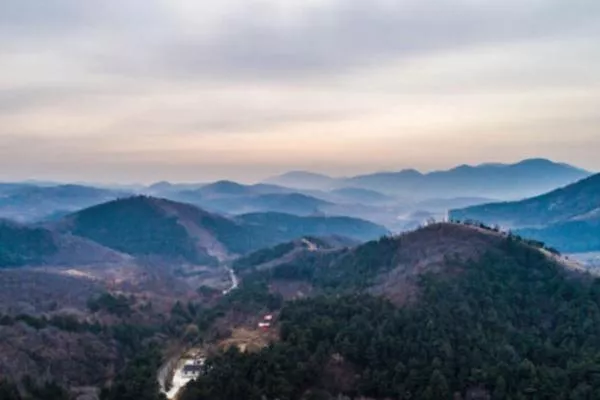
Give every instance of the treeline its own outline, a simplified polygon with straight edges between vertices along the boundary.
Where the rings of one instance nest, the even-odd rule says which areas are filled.
[[[104,293],[96,297],[90,298],[87,303],[88,308],[93,312],[97,312],[102,310],[114,315],[121,317],[129,316],[132,311],[131,306],[131,302],[125,295],[117,295],[115,296],[109,293]]]
[[[527,234],[536,231],[534,230],[521,229],[518,234],[512,231],[503,231],[499,225],[491,226],[479,221],[469,219],[465,220],[451,220],[450,222],[452,223],[475,227],[494,232],[504,234],[514,240],[516,240],[533,247],[546,250],[554,254],[559,255],[561,254],[559,250],[552,246],[548,245],[543,241],[533,238],[534,235]]]
[[[502,253],[491,254],[476,263],[465,264],[460,275],[452,278],[428,275],[422,278],[419,303],[400,310],[383,300],[361,295],[322,297],[285,304],[280,316],[281,341],[255,354],[241,354],[233,350],[208,361],[204,375],[186,389],[181,400],[278,399],[329,399],[341,394],[354,397],[437,400],[469,398],[477,393],[493,400],[558,399],[580,400],[595,399],[600,391],[600,282],[565,276],[565,271],[538,252],[511,238],[502,244]]]
[[[16,316],[4,315],[0,315],[0,325],[8,326],[13,325],[19,322],[22,322],[33,328],[38,330],[50,327],[54,327],[61,330],[71,332],[91,332],[97,334],[107,331],[105,327],[98,323],[89,323],[84,321],[80,321],[77,317],[70,315],[55,315],[50,317],[42,316],[38,317],[26,314],[21,314]]]
[[[6,380],[0,379],[0,400],[70,400],[69,393],[63,388],[55,383],[51,382],[40,384],[35,383],[30,377],[25,377],[21,383],[22,390],[20,391],[15,383],[10,382]]]
[[[129,362],[124,370],[119,373],[111,386],[103,389],[100,396],[100,400],[166,400],[166,397],[160,393],[159,386],[157,379],[157,371],[159,370],[162,360],[161,354],[159,348],[155,346],[149,346],[141,351]]]

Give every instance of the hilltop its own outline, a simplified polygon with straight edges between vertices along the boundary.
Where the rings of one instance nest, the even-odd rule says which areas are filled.
[[[253,271],[268,271],[267,275],[276,280],[294,280],[305,281],[317,288],[343,291],[366,290],[371,293],[383,296],[399,304],[413,300],[420,276],[432,273],[453,275],[458,272],[462,264],[468,261],[478,261],[484,254],[491,253],[502,254],[502,245],[508,240],[503,234],[490,230],[459,224],[438,223],[397,236],[386,236],[377,240],[353,246],[317,246],[308,251],[303,243],[294,242],[263,250],[241,259],[234,264],[242,273],[247,274]]]
[[[102,245],[138,257],[155,257],[179,260],[197,264],[215,265],[219,262],[240,254],[244,254],[265,247],[274,245],[306,235],[340,235],[362,240],[368,240],[386,233],[385,229],[374,224],[353,218],[339,217],[300,217],[286,214],[268,213],[259,213],[230,218],[206,211],[192,205],[152,197],[138,196],[114,201],[89,208],[68,216],[57,223],[50,225],[53,229],[89,239]]]
[[[201,264],[215,264],[219,260],[225,258],[231,253],[245,250],[243,245],[236,243],[236,237],[240,235],[242,242],[248,234],[236,222],[215,214],[209,213],[194,206],[151,197],[137,196],[101,204],[78,212],[68,216],[55,225],[56,229],[86,238],[119,251],[139,257],[148,257],[152,256],[178,260]]]
[[[277,312],[279,337],[277,342],[257,353],[226,352],[210,359],[208,371],[187,387],[181,400],[208,398],[219,400],[235,398],[245,392],[250,399],[291,397],[333,399],[341,395],[377,399],[395,398],[438,399],[492,399],[525,398],[533,393],[538,398],[593,398],[600,385],[593,377],[599,366],[600,339],[597,333],[600,328],[600,281],[594,280],[519,238],[482,228],[457,224],[433,224],[404,235],[384,238],[347,249],[297,251],[294,260],[269,266],[262,258],[258,268],[245,277],[239,296],[254,294],[261,281],[274,294],[287,282],[303,282],[302,293],[310,297],[295,296]]]

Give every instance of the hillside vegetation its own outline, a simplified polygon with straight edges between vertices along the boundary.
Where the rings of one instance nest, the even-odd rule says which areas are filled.
[[[583,252],[600,250],[600,242],[598,238],[600,223],[600,173],[576,183],[540,196],[516,202],[493,203],[451,211],[451,217],[460,220],[472,220],[479,221],[489,224],[497,224],[505,228],[511,228],[521,235],[542,241],[564,252]]]
[[[205,211],[192,205],[144,196],[139,196],[114,201],[89,208],[68,216],[50,227],[61,232],[83,237],[115,250],[138,257],[155,257],[197,264],[215,265],[219,262],[235,256],[296,239],[305,236],[336,235],[364,241],[378,237],[387,233],[386,229],[369,222],[349,217],[300,217],[286,214],[270,213],[258,213],[229,218]]]
[[[367,290],[387,298],[397,303],[402,303],[414,299],[419,278],[422,274],[443,272],[449,274],[460,266],[462,262],[478,259],[487,252],[498,252],[497,245],[505,239],[497,233],[457,224],[434,224],[416,231],[397,236],[388,236],[354,247],[335,250],[322,250],[310,252],[296,252],[293,257],[286,257],[279,262],[271,263],[272,269],[257,268],[262,271],[248,279],[268,279],[304,281],[324,291],[340,291],[351,292]],[[271,260],[258,256],[253,266],[250,259],[243,259],[246,268],[257,267]],[[278,248],[274,248],[271,254],[275,259]]]
[[[40,228],[33,228],[20,225],[6,221],[0,221],[0,268],[7,267],[12,267],[30,264],[42,263],[44,259],[56,253],[58,248],[50,231]]]
[[[238,216],[236,220],[250,227],[262,242],[258,248],[268,246],[273,244],[273,238],[277,238],[279,243],[306,236],[343,236],[360,241],[365,241],[380,237],[389,233],[386,229],[379,225],[357,218],[337,216],[317,216],[301,217],[288,214],[270,212],[266,213],[255,213]]]
[[[119,200],[89,208],[68,217],[68,228],[73,234],[87,238],[103,245],[132,255],[141,256],[158,255],[186,260],[192,262],[203,262],[210,261],[210,257],[206,253],[199,250],[185,228],[179,224],[175,215],[168,215],[161,202],[144,197],[136,197],[123,200]]]
[[[456,219],[464,220],[470,219],[492,224],[500,224],[509,228],[532,227],[537,227],[574,220],[582,220],[600,217],[600,173],[578,182],[553,191],[543,195],[515,202],[493,203],[452,211],[451,216]]]
[[[228,399],[335,399],[340,394],[352,397],[440,400],[447,399],[593,399],[600,390],[600,281],[566,270],[536,249],[515,238],[494,237],[474,228],[458,237],[444,238],[458,232],[453,228],[434,226],[414,234],[430,236],[430,241],[421,248],[422,252],[436,243],[462,243],[463,255],[472,254],[471,260],[451,260],[438,268],[423,271],[416,282],[419,293],[418,300],[409,306],[397,307],[382,298],[355,292],[340,296],[339,288],[356,286],[371,287],[372,277],[398,265],[399,245],[389,238],[364,245],[340,257],[354,257],[336,280],[334,296],[323,296],[287,303],[281,311],[279,318],[281,341],[253,354],[243,354],[233,349],[209,360],[204,375],[186,388],[181,400]],[[455,256],[443,246],[438,248],[441,258],[451,259]],[[479,250],[477,243],[487,243],[485,250]],[[465,250],[474,239],[473,250]],[[437,237],[431,230],[442,232]]]

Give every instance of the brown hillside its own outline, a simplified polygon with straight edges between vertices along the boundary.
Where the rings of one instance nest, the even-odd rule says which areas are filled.
[[[505,238],[499,233],[465,225],[441,223],[427,226],[423,228],[397,237],[397,251],[395,255],[395,262],[392,269],[378,276],[369,291],[375,294],[382,295],[397,303],[403,303],[413,300],[417,293],[416,288],[418,277],[426,273],[432,273],[437,274],[444,273],[450,276],[460,272],[460,265],[466,261],[479,259],[482,255],[489,251],[497,251],[497,247]]]
[[[258,264],[255,270],[264,272],[270,268],[270,276],[274,287],[285,286],[291,282],[311,284],[311,293],[318,293],[320,288],[348,291],[365,290],[372,294],[385,297],[397,304],[404,304],[415,300],[418,295],[418,283],[422,275],[430,273],[450,278],[460,273],[467,261],[477,261],[486,253],[503,254],[503,245],[508,239],[505,234],[477,227],[450,223],[437,223],[397,236],[384,238],[349,249],[341,249],[333,251],[317,250],[310,253],[304,252],[289,252],[272,262]],[[580,267],[569,260],[540,249],[535,249],[554,261],[571,270],[576,270]]]

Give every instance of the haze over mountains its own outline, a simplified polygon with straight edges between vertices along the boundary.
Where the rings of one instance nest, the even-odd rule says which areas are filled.
[[[525,236],[543,241],[565,252],[584,252],[600,250],[600,173],[572,184],[555,190],[543,195],[515,202],[492,203],[451,211],[451,217],[463,220],[468,219],[480,221],[490,224],[496,224],[508,229],[512,229]]]
[[[576,181],[590,174],[575,167],[540,159],[530,159],[512,165],[488,164],[473,167],[463,166],[444,171],[423,174],[413,170],[407,170],[394,173],[381,173],[338,179],[310,173],[294,172],[256,184],[247,185],[225,180],[211,183],[188,183],[184,184],[161,182],[146,187],[133,185],[129,187],[102,188],[78,185],[51,185],[35,186],[32,182],[0,184],[0,217],[27,223],[57,220],[68,214],[93,205],[138,194],[143,194],[195,205],[214,213],[233,216],[249,213],[274,212],[305,216],[317,215],[344,216],[368,220],[396,232],[412,229],[430,218],[442,218],[447,210],[501,200],[511,200],[539,194]]]
[[[424,173],[411,169],[394,172],[382,172],[347,178],[333,178],[312,173],[294,172],[269,179],[265,182],[286,186],[310,189],[328,189],[346,186],[375,190],[383,193],[415,199],[461,197],[482,197],[512,199],[528,197],[545,192],[588,176],[589,172],[572,166],[543,159],[528,159],[515,164],[484,164],[476,166],[463,165],[449,170]]]
[[[191,205],[150,197],[139,196],[121,199],[91,207],[39,227],[15,224],[7,221],[0,224],[0,265],[5,266],[66,264],[71,265],[121,261],[125,256],[163,259],[202,265],[215,265],[233,256],[246,253],[307,235],[312,236],[339,235],[362,241],[379,237],[389,233],[385,228],[366,221],[345,217],[300,217],[286,214],[270,213],[247,214],[231,218],[208,212]]]
[[[600,386],[572,370],[575,363],[588,372],[598,367],[587,355],[600,353],[600,321],[592,310],[580,319],[583,307],[599,308],[598,284],[582,265],[557,253],[599,251],[600,176],[557,163],[532,159],[512,166],[487,165],[427,174],[404,172],[338,180],[314,176],[291,187],[268,182],[249,185],[228,181],[192,184],[159,183],[146,187],[109,189],[75,185],[35,186],[31,183],[0,185],[3,214],[28,223],[0,220],[0,373],[14,382],[26,382],[25,374],[38,376],[25,390],[0,380],[0,395],[12,400],[20,389],[36,400],[65,400],[71,396],[94,400],[161,399],[156,377],[164,380],[173,351],[191,346],[209,358],[207,370],[179,393],[182,400],[253,398],[306,398],[315,394],[329,400],[341,395],[358,394],[381,400],[399,393],[434,400],[459,396],[481,400],[535,392],[552,399],[600,390]],[[564,187],[524,200],[489,203],[491,198],[509,199],[518,192],[539,191],[553,182]],[[268,313],[278,320],[267,330],[257,330],[257,321]],[[451,218],[474,223],[432,223],[451,207]],[[480,222],[509,228],[520,236],[482,226]],[[565,353],[564,335],[574,338]],[[43,387],[46,381],[55,382],[60,386]],[[533,180],[540,184],[522,191]],[[231,346],[244,350],[220,351]]]

